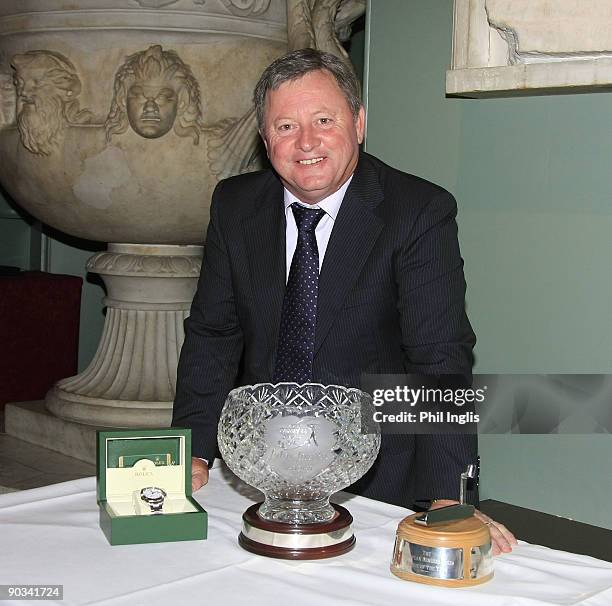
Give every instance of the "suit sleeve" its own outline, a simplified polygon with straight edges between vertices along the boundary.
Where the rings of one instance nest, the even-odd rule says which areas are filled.
[[[466,287],[457,235],[456,215],[457,211],[455,200],[448,192],[442,191],[432,198],[418,216],[398,258],[397,275],[401,276],[398,286],[402,331],[402,343],[406,373],[437,376],[445,383],[444,375],[454,375],[453,384],[471,385],[473,360],[472,350],[476,340],[465,311],[465,295]],[[416,496],[418,500],[437,498],[458,499],[460,475],[469,463],[475,463],[477,458],[477,435],[416,435]]]
[[[211,465],[216,453],[217,426],[223,404],[229,391],[234,387],[238,371],[243,348],[243,336],[236,310],[228,250],[224,239],[219,209],[222,198],[223,182],[219,182],[213,194],[209,222],[201,272],[190,315],[185,321],[185,339],[178,364],[176,396],[174,404],[172,426],[189,427],[192,431],[192,455],[207,459]]]

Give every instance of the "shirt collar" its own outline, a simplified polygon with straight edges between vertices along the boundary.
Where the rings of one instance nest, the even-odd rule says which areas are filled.
[[[294,195],[285,188],[284,189],[284,201],[285,213],[287,213],[290,206],[296,202],[308,208],[319,208],[323,210],[335,221],[344,197],[353,177],[352,174],[347,181],[343,184],[341,188],[329,196],[325,198],[318,203],[313,205],[303,203]]]

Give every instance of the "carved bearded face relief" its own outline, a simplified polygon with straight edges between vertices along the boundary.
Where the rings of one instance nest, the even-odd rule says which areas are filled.
[[[61,131],[68,121],[66,113],[69,107],[73,106],[78,109],[77,97],[81,88],[80,81],[73,66],[64,56],[48,51],[31,51],[24,54],[14,56],[11,62],[14,72],[14,82],[17,95],[17,121],[23,145],[37,155],[49,155],[56,144]]]
[[[50,97],[57,96],[57,88],[47,76],[49,70],[41,67],[24,67],[16,70],[14,81],[17,93],[17,108],[19,113],[24,109],[24,105],[35,105],[41,98],[46,99]]]
[[[149,80],[139,80],[133,83],[128,89],[126,102],[128,119],[133,130],[142,137],[149,138],[158,138],[169,132],[172,128],[178,112],[180,85],[174,81],[157,78]]]

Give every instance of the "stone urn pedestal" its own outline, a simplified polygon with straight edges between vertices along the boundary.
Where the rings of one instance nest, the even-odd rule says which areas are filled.
[[[184,335],[183,323],[188,314],[200,269],[202,246],[110,244],[108,251],[95,254],[88,263],[87,270],[102,275],[107,291],[104,301],[107,313],[103,334],[95,357],[84,373],[59,381],[46,396],[46,406],[54,414],[67,420],[90,425],[113,427],[137,426],[142,427],[169,426],[171,419],[171,406],[175,392],[177,363]]]

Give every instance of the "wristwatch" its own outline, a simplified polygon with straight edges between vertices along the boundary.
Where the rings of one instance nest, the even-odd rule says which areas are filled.
[[[148,504],[152,513],[162,513],[163,504],[167,493],[163,489],[156,487],[146,487],[141,490],[140,495],[141,500]]]

